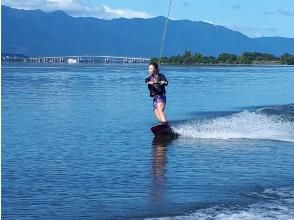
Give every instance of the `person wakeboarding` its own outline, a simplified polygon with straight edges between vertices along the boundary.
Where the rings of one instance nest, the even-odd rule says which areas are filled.
[[[166,104],[166,92],[165,88],[168,84],[168,82],[164,74],[163,74],[159,72],[159,68],[157,63],[151,63],[150,62],[148,71],[150,76],[145,79],[145,82],[148,86],[149,92],[150,90],[150,95],[153,99],[153,110],[155,115],[157,119],[161,124],[168,125],[164,111]]]

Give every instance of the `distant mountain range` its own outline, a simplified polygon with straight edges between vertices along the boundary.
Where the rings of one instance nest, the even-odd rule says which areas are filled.
[[[76,18],[68,15],[62,11],[46,12],[39,10],[22,10],[11,8],[6,6],[2,6],[2,53],[22,54],[30,56],[85,55],[103,55],[124,56],[147,57],[158,57],[159,55],[161,41],[165,18],[163,17],[158,17],[146,19],[127,19],[123,18],[110,20],[106,20],[88,17],[82,17]],[[284,53],[289,53],[294,54],[294,38],[272,37],[250,38],[239,32],[233,31],[224,27],[203,22],[198,22],[186,20],[170,20],[168,26],[164,51],[164,56],[169,56],[181,54],[187,49],[193,52],[199,52],[205,55],[209,55],[216,56],[224,52],[238,54],[245,52],[255,52],[270,53],[276,55],[280,55]]]

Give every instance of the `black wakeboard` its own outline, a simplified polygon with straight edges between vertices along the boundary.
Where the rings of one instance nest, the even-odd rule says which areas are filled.
[[[152,133],[156,136],[168,135],[173,136],[178,136],[178,134],[174,132],[172,128],[167,124],[161,124],[151,127],[151,129]]]

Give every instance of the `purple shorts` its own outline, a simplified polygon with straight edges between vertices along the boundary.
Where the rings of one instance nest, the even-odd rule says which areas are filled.
[[[163,95],[155,95],[153,98],[153,112],[156,108],[157,110],[157,104],[160,102],[166,103],[166,97],[163,93]]]

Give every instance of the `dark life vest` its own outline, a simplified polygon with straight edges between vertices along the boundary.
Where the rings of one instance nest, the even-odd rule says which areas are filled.
[[[148,88],[150,92],[150,96],[153,97],[156,95],[161,95],[166,94],[165,86],[168,85],[168,81],[167,80],[164,74],[160,73],[159,73],[156,75],[153,74],[146,78],[145,81],[146,84],[151,81],[156,82],[158,82],[159,83],[155,83],[152,85],[148,84]],[[165,85],[161,85],[159,82],[161,81],[163,81],[167,82]]]

